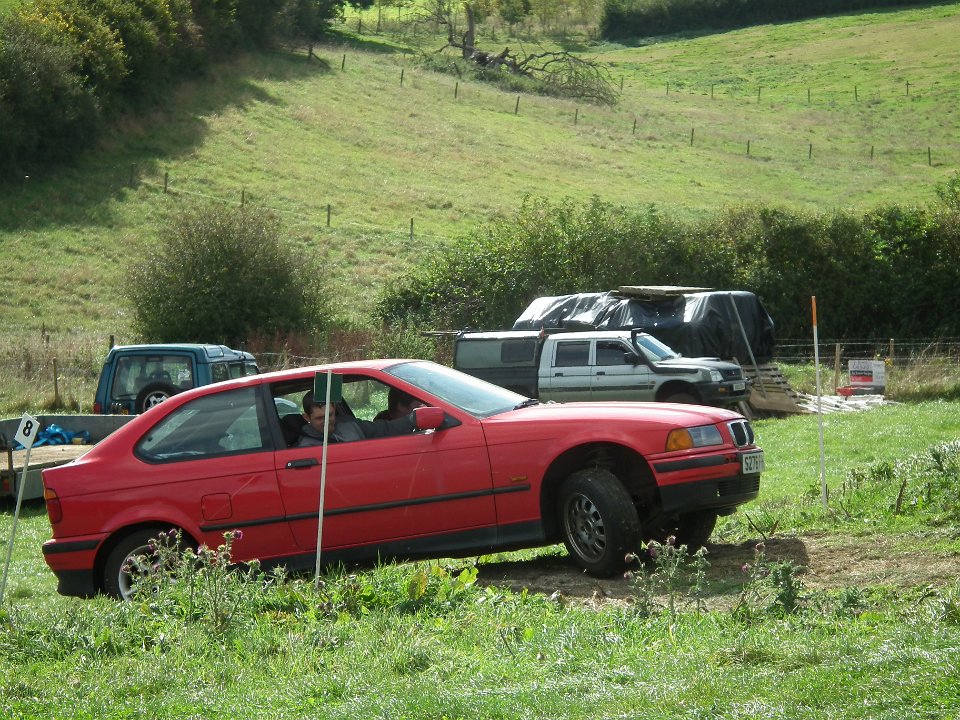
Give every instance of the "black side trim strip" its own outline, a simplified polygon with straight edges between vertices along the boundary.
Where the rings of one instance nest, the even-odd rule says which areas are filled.
[[[459,500],[529,491],[532,485],[528,483],[507,487],[481,490],[465,493],[442,495],[398,501],[350,507],[324,511],[325,517],[376,511]],[[214,525],[205,525],[200,528],[203,532],[218,532],[248,527],[306,520],[317,518],[315,513],[300,513],[295,515],[273,517],[246,521],[221,523]]]
[[[488,489],[456,494],[441,495],[382,503],[356,506],[324,511],[324,517],[370,512],[422,505],[476,498],[491,495],[499,495],[511,493],[529,491],[531,487],[529,483],[504,488]],[[308,513],[288,516],[288,520],[293,521],[316,518],[316,514]]]
[[[99,541],[95,540],[84,540],[86,541],[64,542],[58,542],[51,544],[46,544],[42,545],[42,555],[51,555],[74,552],[80,552],[94,549],[99,546]]]
[[[277,516],[271,517],[237,522],[216,524],[217,525],[205,525],[200,527],[201,531],[206,532],[217,532],[256,526],[278,524],[287,522],[289,518],[285,516]]]
[[[685,459],[681,460],[657,463],[653,466],[657,472],[674,472],[698,468],[711,467],[726,464],[727,461],[725,457],[716,455],[706,457]]]

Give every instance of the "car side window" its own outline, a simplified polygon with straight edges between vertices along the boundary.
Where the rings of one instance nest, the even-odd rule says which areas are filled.
[[[213,383],[224,381],[230,379],[230,375],[229,368],[227,363],[211,363],[210,367],[211,373],[211,379]]]
[[[250,387],[203,396],[181,406],[157,423],[137,445],[135,453],[147,462],[165,462],[179,460],[191,460],[272,449],[264,417],[256,397],[256,388]]]
[[[585,366],[589,364],[589,341],[570,341],[568,342],[558,342],[556,349],[556,353],[554,361],[554,366],[559,367],[572,367]]]
[[[623,365],[625,361],[626,348],[620,343],[616,341],[598,341],[596,347],[596,365],[600,366]]]

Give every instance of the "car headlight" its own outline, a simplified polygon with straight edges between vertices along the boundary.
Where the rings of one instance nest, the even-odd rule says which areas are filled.
[[[705,369],[701,371],[703,376],[704,380],[708,380],[711,382],[718,383],[723,381],[723,377],[721,372],[715,369],[707,370]]]
[[[675,451],[724,444],[718,428],[712,425],[687,428],[681,428],[673,430],[668,434],[666,445],[666,451]]]

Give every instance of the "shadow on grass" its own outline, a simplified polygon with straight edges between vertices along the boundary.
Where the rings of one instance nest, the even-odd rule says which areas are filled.
[[[35,230],[67,224],[84,226],[110,224],[115,218],[111,203],[135,192],[140,176],[159,175],[164,164],[190,154],[202,145],[209,132],[208,119],[230,110],[243,109],[258,103],[283,104],[283,98],[265,90],[261,81],[286,81],[328,74],[332,70],[329,62],[317,57],[308,58],[305,53],[273,52],[241,56],[211,68],[201,77],[189,80],[170,90],[153,108],[137,114],[131,113],[114,119],[104,128],[96,145],[80,154],[72,164],[45,168],[0,183],[0,193],[5,201],[0,204],[0,231]]]

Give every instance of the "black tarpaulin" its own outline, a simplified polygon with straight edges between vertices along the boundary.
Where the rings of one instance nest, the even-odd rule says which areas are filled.
[[[774,323],[755,295],[745,291],[721,291],[697,292],[668,297],[645,298],[629,297],[613,291],[539,298],[531,303],[513,325],[514,330],[564,329],[569,330],[628,330],[637,328],[652,335],[683,355],[689,357],[717,357],[737,360],[743,364],[751,363],[751,353],[757,363],[770,362],[774,349]]]

